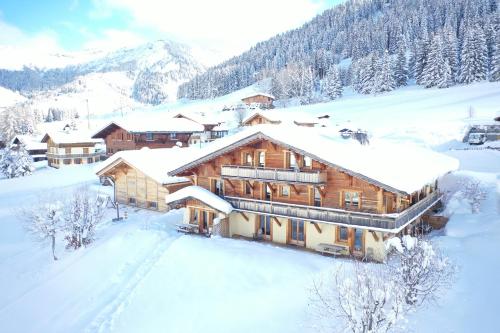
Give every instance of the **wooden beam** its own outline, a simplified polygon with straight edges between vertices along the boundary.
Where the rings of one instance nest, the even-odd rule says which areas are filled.
[[[290,184],[290,186],[295,193],[296,195],[300,195],[301,192],[299,190],[294,184]]]
[[[372,230],[370,230],[371,233],[374,239],[374,240],[378,242],[379,240],[378,234],[376,232]]]
[[[273,187],[270,183],[266,183],[266,186],[272,191],[270,192],[275,192],[276,191],[275,187]]]
[[[226,182],[230,185],[233,190],[235,189],[235,185],[230,181],[232,180],[226,179],[225,178],[225,182]]]
[[[377,193],[377,212],[381,214],[384,213],[383,196],[383,189],[379,189],[379,191]]]
[[[322,231],[318,223],[314,222],[311,222],[314,226],[318,233],[321,234],[322,232]]]
[[[273,216],[272,218],[279,226],[280,227],[281,227],[281,223],[278,219],[277,217]]]
[[[253,186],[250,181],[246,180],[245,179],[246,184],[247,182],[248,184],[252,189],[253,192],[255,190],[254,186],[255,184],[255,182]]]
[[[249,219],[247,215],[243,212],[239,212],[246,221],[249,221]]]

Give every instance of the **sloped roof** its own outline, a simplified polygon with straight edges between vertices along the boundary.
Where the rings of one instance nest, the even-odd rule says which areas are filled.
[[[271,122],[275,122],[285,124],[316,124],[319,122],[317,118],[304,113],[296,112],[291,112],[272,110],[267,110],[265,111],[257,111],[252,113],[245,118],[242,123],[245,124],[259,116],[263,118],[267,119]]]
[[[139,150],[130,150],[117,152],[98,166],[95,170],[96,174],[101,175],[107,170],[123,162],[137,169],[160,184],[169,184],[189,181],[189,179],[182,177],[169,176],[168,172],[184,163],[188,160],[195,148],[178,148],[180,147],[152,149],[145,147]]]
[[[86,143],[94,145],[103,141],[100,139],[91,138],[89,134],[84,132],[65,132],[54,132],[46,133],[40,142],[46,143],[50,137],[56,144],[79,144]]]
[[[204,113],[198,112],[192,112],[190,113],[178,113],[172,118],[184,119],[182,118],[187,119],[198,123],[204,125],[218,125],[223,122],[213,115],[211,114],[209,115]]]
[[[188,163],[170,172],[171,175],[175,175],[233,150],[243,145],[262,140],[268,140],[304,155],[356,177],[394,193],[410,194],[433,182],[441,176],[458,168],[459,164],[458,160],[447,156],[421,147],[377,141],[369,145],[361,145],[357,142],[343,140],[335,133],[326,132],[316,128],[297,127],[277,125],[259,125],[247,128],[236,134],[216,140],[198,151]]]
[[[17,135],[12,139],[11,144],[15,144],[20,143],[25,146],[26,150],[45,150],[48,148],[47,147],[46,143],[41,142],[41,141],[40,137],[35,137],[27,135]]]
[[[131,133],[143,133],[147,132],[160,133],[183,133],[204,132],[204,126],[192,120],[184,118],[160,117],[150,117],[145,119],[136,119],[136,118],[125,120],[113,121],[105,126],[94,134],[91,138],[104,138],[112,131],[117,128],[121,128]]]
[[[263,93],[257,92],[252,94],[251,94],[242,98],[242,100],[253,97],[258,96],[263,96],[268,97],[274,100],[277,99],[272,95],[267,93]]]
[[[181,189],[175,192],[168,194],[165,198],[166,204],[170,203],[191,198],[198,200],[213,208],[218,211],[229,214],[233,209],[232,205],[223,199],[211,192],[199,186],[192,185]]]

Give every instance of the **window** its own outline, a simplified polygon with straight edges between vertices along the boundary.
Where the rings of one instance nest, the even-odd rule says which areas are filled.
[[[357,192],[344,192],[344,206],[347,208],[351,207],[358,208],[359,208],[359,202],[360,204],[359,197],[359,193]]]
[[[259,225],[258,234],[263,236],[264,239],[270,239],[271,237],[271,217],[266,215],[260,215],[259,218]]]
[[[354,234],[355,238],[354,239],[354,251],[356,251],[361,252],[363,249],[363,230],[361,229],[355,229]]]
[[[129,201],[128,199],[129,204],[135,205],[136,203],[136,199],[133,197],[129,197]]]
[[[69,159],[64,159],[63,162],[64,165],[70,165],[71,164],[71,160]]]
[[[82,162],[81,158],[75,158],[74,161],[75,164],[81,164]]]
[[[68,154],[66,155],[71,154],[71,149],[72,148],[68,147],[66,148],[65,149],[65,154]]]
[[[201,214],[203,229],[204,231],[208,231],[208,229],[211,225],[212,227],[211,214],[211,213],[207,211],[203,210],[202,211],[202,216]]]
[[[146,140],[149,141],[153,141],[154,137],[153,138],[153,133],[146,133]]]
[[[318,188],[316,187],[314,187],[314,206],[319,207],[321,207],[321,194]]]
[[[304,163],[304,167],[308,168],[312,168],[312,159],[308,156],[304,156],[304,160],[303,158]]]
[[[252,195],[252,188],[251,184],[247,181],[245,181],[245,194],[250,195]]]
[[[252,166],[253,164],[253,158],[252,153],[245,153],[244,156],[244,164],[248,166]]]
[[[290,193],[290,187],[287,185],[282,185],[281,187],[281,191],[280,195],[283,197],[289,197]]]
[[[300,220],[291,219],[290,222],[291,231],[290,236],[290,243],[297,245],[304,245],[305,243],[304,221]]]
[[[92,158],[87,158],[87,163],[89,164],[94,163],[94,159]]]
[[[296,158],[294,153],[289,151],[285,153],[285,167],[287,168],[294,169],[298,167]]]
[[[337,241],[340,242],[348,242],[348,228],[346,227],[338,227],[337,232]]]
[[[265,167],[265,152],[261,151],[258,154],[258,166],[261,167]]]
[[[152,201],[148,201],[147,204],[148,208],[153,209],[157,209],[157,202]]]
[[[170,133],[169,135],[171,140],[173,140],[177,139],[177,133]]]
[[[199,223],[199,219],[198,210],[196,209],[192,209],[191,224],[193,224],[198,225]]]
[[[220,196],[224,195],[223,194],[223,185],[221,180],[219,179],[213,179],[212,182],[212,192],[217,195]]]
[[[270,187],[267,183],[262,184],[264,185],[264,200],[270,201],[272,196],[272,195]]]
[[[89,154],[89,148],[83,148],[83,153],[85,154]]]

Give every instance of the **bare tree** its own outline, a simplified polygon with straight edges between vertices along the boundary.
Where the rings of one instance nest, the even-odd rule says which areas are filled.
[[[486,191],[483,184],[478,180],[470,178],[463,177],[459,182],[459,195],[463,198],[468,201],[471,209],[471,213],[479,213],[481,203],[486,197]]]
[[[51,244],[52,254],[54,260],[58,259],[55,253],[56,236],[61,229],[63,222],[63,218],[62,214],[63,210],[62,202],[56,201],[49,203],[41,203],[33,207],[27,208],[22,211],[21,214],[24,218],[25,224],[25,228],[40,241],[50,240]]]
[[[65,237],[66,243],[66,248],[71,248],[76,249],[89,244],[93,241],[95,232],[95,227],[102,219],[104,211],[104,203],[100,196],[91,196],[86,189],[81,189],[74,192],[72,197],[69,200],[65,208],[64,215],[66,236]]]
[[[426,300],[435,300],[439,297],[439,292],[444,287],[452,284],[456,269],[450,260],[439,251],[437,247],[427,240],[406,235],[400,239],[396,237],[392,238],[387,244],[389,250],[394,249],[396,254],[394,259],[389,266],[393,276],[403,292],[405,301],[410,306],[419,306]]]
[[[237,123],[238,127],[242,127],[243,125],[243,121],[246,119],[248,111],[246,107],[237,107],[234,112],[235,122]]]
[[[350,331],[354,333],[372,333],[387,332],[402,326],[405,320],[404,315],[408,309],[404,300],[404,296],[395,280],[390,275],[385,265],[372,265],[364,263],[355,263],[352,271],[345,272],[342,268],[334,275],[333,282],[328,280],[326,284],[315,282],[312,293],[311,304],[315,314],[320,316],[320,321],[325,323],[328,331],[339,331],[339,319],[343,322],[345,331]]]

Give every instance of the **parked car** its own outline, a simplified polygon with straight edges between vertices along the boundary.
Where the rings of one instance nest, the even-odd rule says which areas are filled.
[[[470,144],[479,145],[484,144],[487,140],[486,134],[484,133],[471,133],[469,134],[468,143]]]

